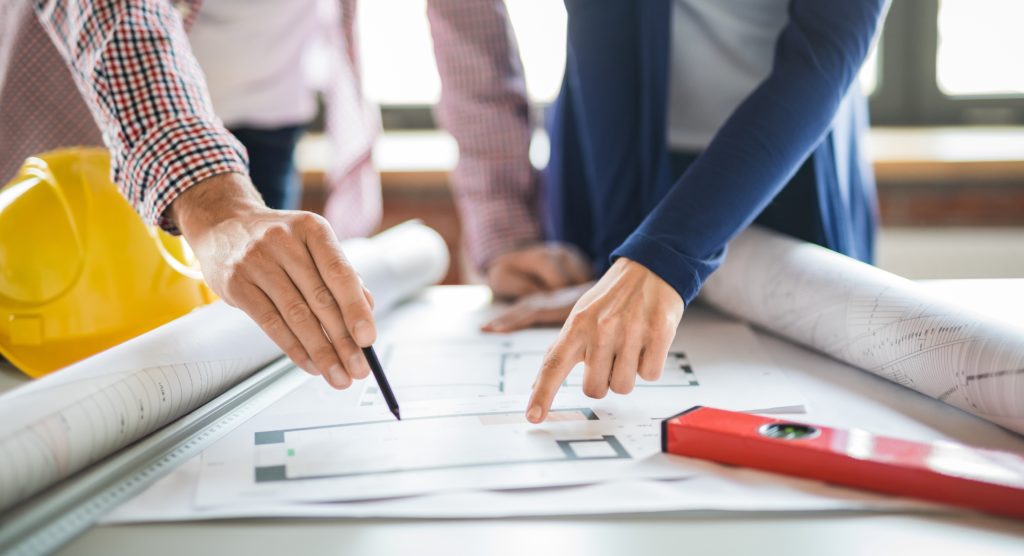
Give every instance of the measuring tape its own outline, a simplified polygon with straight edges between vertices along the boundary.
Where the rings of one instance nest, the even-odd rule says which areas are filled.
[[[25,556],[51,553],[84,532],[103,516],[215,442],[240,424],[304,382],[306,378],[288,358],[281,358],[194,411],[149,436],[43,492],[20,507],[0,516],[0,555]]]

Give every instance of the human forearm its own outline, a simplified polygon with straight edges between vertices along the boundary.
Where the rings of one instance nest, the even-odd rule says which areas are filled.
[[[651,268],[677,289],[687,302],[695,296],[704,280],[717,266],[726,243],[748,225],[778,193],[827,134],[839,108],[854,81],[876,31],[885,2],[881,0],[806,2],[797,0],[790,9],[791,18],[778,41],[773,69],[766,80],[737,108],[706,149],[613,256],[625,256]]]
[[[246,172],[245,150],[223,127],[212,111],[202,74],[192,55],[178,15],[169,2],[162,0],[72,1],[64,0],[37,0],[35,9],[39,20],[66,61],[111,151],[113,176],[124,194],[146,221],[172,229],[170,222],[162,219],[167,208],[178,195],[193,185],[218,174]]]
[[[333,231],[323,218],[308,212],[272,210],[265,206],[246,176],[230,173],[208,178],[181,194],[172,204],[169,214],[194,250],[208,283],[226,302],[245,311],[294,362],[311,374],[321,375],[336,388],[348,387],[354,378],[365,378],[370,371],[359,348],[370,345],[376,338],[371,297],[341,250]]]
[[[460,161],[452,176],[452,185],[462,221],[467,249],[475,266],[483,270],[498,256],[517,248],[536,243],[541,237],[537,208],[537,190],[536,173],[530,162],[529,153],[532,130],[524,78],[515,39],[504,3],[499,0],[429,0],[428,10],[442,90],[437,112],[440,122],[455,138],[459,146]]]

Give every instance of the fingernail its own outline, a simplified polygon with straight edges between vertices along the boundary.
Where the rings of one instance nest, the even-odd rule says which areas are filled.
[[[347,385],[348,381],[345,375],[344,369],[338,364],[333,364],[328,371],[333,383],[338,386]]]
[[[308,373],[314,375],[321,375],[320,371],[316,367],[311,360],[308,360],[304,363],[299,366]]]
[[[348,365],[350,372],[354,378],[364,378],[368,375],[369,371],[367,368],[368,364],[366,363],[365,356],[360,353],[355,353],[350,358]]]
[[[542,415],[543,409],[539,406],[534,406],[529,409],[527,414],[527,418],[529,422],[536,423],[540,422]]]
[[[356,342],[359,346],[364,347],[372,343],[373,339],[373,332],[371,324],[365,320],[361,320],[355,324],[353,331],[353,336]]]

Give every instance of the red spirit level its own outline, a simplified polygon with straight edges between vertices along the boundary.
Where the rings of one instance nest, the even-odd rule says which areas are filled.
[[[662,422],[662,450],[668,453],[758,469],[885,493],[919,498],[1024,519],[1024,457],[1017,454],[977,448],[949,442],[922,443],[874,435],[859,429],[833,429],[700,406],[696,406]]]

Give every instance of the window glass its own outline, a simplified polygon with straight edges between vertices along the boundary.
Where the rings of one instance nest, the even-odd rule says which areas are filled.
[[[371,101],[384,105],[427,105],[435,103],[440,95],[440,81],[436,69],[430,32],[426,14],[426,0],[390,0],[386,2],[360,2],[358,21],[364,92]],[[561,1],[507,0],[507,5],[519,45],[530,99],[536,103],[551,103],[560,88],[565,63],[566,11]],[[878,48],[873,48],[859,77],[862,90],[869,95],[876,90],[878,83]]]
[[[938,28],[938,48],[936,58],[937,81],[941,92],[951,96],[984,96],[1024,94],[1024,73],[1021,62],[1024,51],[1024,33],[1020,30],[1024,17],[1024,0],[941,0],[939,5]]]
[[[525,0],[508,0],[506,2],[519,44],[521,57],[523,62],[529,96],[535,102],[548,103],[553,102],[560,88],[564,71],[566,52],[566,32],[567,18],[563,2],[559,1]]]
[[[859,81],[862,91],[865,96],[869,96],[877,90],[879,78],[879,55],[880,45],[876,44],[867,57],[861,69],[859,76]]]
[[[426,0],[390,0],[359,3],[358,24],[364,91],[370,100],[383,105],[422,105],[435,103],[440,97],[440,81],[436,68],[430,31],[426,13]],[[518,41],[530,98],[536,102],[551,102],[558,93],[565,61],[566,13],[561,1],[507,0],[507,6]]]
[[[440,97],[440,81],[437,73],[429,28],[426,15],[426,0],[390,0],[380,1],[358,2],[358,30],[364,92],[371,101],[385,105],[422,105],[435,103]]]

